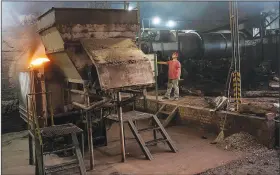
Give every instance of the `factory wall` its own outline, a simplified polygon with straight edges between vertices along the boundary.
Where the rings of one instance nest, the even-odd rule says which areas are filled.
[[[240,132],[246,132],[254,136],[261,143],[265,145],[270,148],[274,147],[275,133],[275,124],[273,120],[267,120],[269,119],[254,116],[237,114],[238,113],[228,113],[227,118],[225,129],[225,135],[226,137],[232,134]],[[206,108],[184,105],[178,105],[179,109],[177,114],[176,123],[178,125],[182,124],[190,127],[194,127],[198,129],[201,129],[207,132],[218,134],[220,131],[221,121],[225,115],[224,111],[211,112],[210,109]],[[147,102],[147,110],[152,113],[157,113],[157,105],[156,101],[148,99]],[[144,110],[144,99],[139,99],[136,103],[136,110]],[[172,105],[167,105],[167,112],[173,109]],[[159,108],[160,108],[162,104],[159,104]]]

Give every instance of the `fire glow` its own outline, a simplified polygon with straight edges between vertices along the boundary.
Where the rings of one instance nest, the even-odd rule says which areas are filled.
[[[51,61],[47,58],[37,58],[33,60],[32,60],[30,64],[30,66],[33,66],[31,67],[35,66],[39,66],[45,63]]]

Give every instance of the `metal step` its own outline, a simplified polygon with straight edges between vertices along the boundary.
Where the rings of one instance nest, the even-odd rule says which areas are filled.
[[[159,111],[159,113],[169,115],[173,112],[171,111]]]
[[[74,160],[74,161],[69,162],[56,165],[49,166],[45,166],[45,173],[47,174],[56,173],[54,172],[59,172],[75,168],[79,168],[79,164],[78,160]]]
[[[168,139],[160,138],[158,139],[153,140],[146,142],[145,141],[146,146],[155,145],[157,143],[162,142],[166,142],[167,140]]]
[[[161,128],[159,127],[152,127],[148,128],[138,129],[138,132],[145,132],[149,131],[158,130]]]
[[[71,147],[58,150],[56,150],[48,152],[43,152],[43,155],[46,155],[58,153],[71,150],[74,150],[76,148],[73,146]]]

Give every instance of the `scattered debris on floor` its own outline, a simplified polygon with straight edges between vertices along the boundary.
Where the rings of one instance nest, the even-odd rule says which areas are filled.
[[[280,173],[279,160],[279,153],[274,150],[270,150],[264,146],[258,143],[254,137],[249,134],[242,132],[231,135],[222,142],[217,145],[217,146],[230,151],[241,151],[247,156],[239,160],[233,161],[228,164],[212,169],[208,170],[205,172],[198,174],[201,175],[218,175],[222,174],[231,175],[241,174],[252,175],[275,175]]]
[[[222,148],[226,150],[234,150],[246,152],[250,152],[253,150],[255,150],[265,148],[263,145],[259,144],[255,138],[249,134],[244,132],[240,132],[232,135],[226,138],[221,142],[217,145],[217,146]]]
[[[266,151],[259,151],[259,152],[240,160],[234,161],[230,163],[223,166],[218,167],[199,174],[200,175],[221,175],[219,174],[228,175],[237,175],[235,174],[241,175],[239,174],[246,175],[275,175],[280,173],[279,168],[279,156],[275,150],[268,150]]]

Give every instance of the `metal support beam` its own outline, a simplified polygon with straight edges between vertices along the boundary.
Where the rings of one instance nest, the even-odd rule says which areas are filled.
[[[158,112],[158,107],[159,109],[158,104],[158,69],[157,60],[157,56],[155,52],[154,54],[154,69],[155,83],[156,95],[157,109]]]
[[[140,4],[141,3],[137,2],[137,12],[138,26],[138,46],[141,51],[141,31],[140,16]],[[143,26],[141,27],[144,27],[143,22],[142,24]]]
[[[280,80],[280,60],[279,54],[280,56],[279,52],[280,48],[279,40],[280,42],[280,32],[278,32],[278,69],[279,67],[278,75]],[[279,91],[279,114],[280,112],[280,81],[279,82],[279,89],[278,87]],[[280,19],[279,17],[278,29],[280,30]],[[279,6],[278,11],[279,9],[279,15],[280,13],[280,3],[279,1]],[[279,129],[280,131],[280,128]]]
[[[89,112],[86,112],[87,123],[88,139],[88,144],[90,156],[90,170],[93,170],[94,164],[94,160],[93,147],[93,143],[92,128],[92,124],[91,115],[90,117]]]
[[[122,112],[122,108],[120,104],[121,104],[121,93],[119,92],[118,91],[117,95],[118,111],[118,115],[120,127],[120,134],[121,148],[122,158],[122,162],[125,162],[126,160],[125,144],[124,129],[123,121]]]
[[[29,144],[29,165],[34,165],[34,161],[33,146],[33,139],[31,134],[29,132],[28,136],[29,140],[28,138]]]

